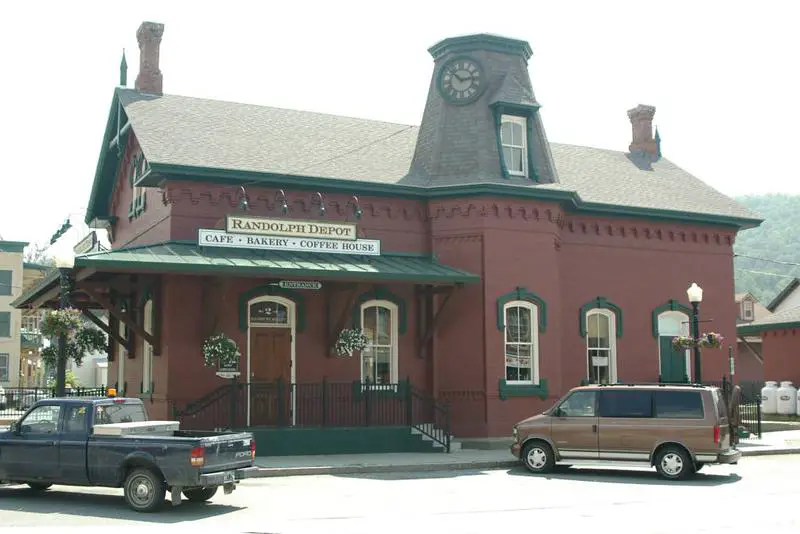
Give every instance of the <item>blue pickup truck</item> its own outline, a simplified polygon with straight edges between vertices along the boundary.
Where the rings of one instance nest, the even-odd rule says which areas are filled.
[[[35,491],[44,491],[52,485],[93,486],[123,488],[125,500],[129,507],[138,512],[152,512],[161,508],[169,491],[173,507],[181,504],[181,493],[190,501],[207,501],[223,486],[225,494],[231,494],[239,480],[255,475],[255,441],[251,433],[163,430],[168,423],[151,422],[149,429],[146,410],[141,400],[133,398],[110,397],[106,398],[54,398],[38,401],[4,432],[0,432],[0,484],[26,484]]]

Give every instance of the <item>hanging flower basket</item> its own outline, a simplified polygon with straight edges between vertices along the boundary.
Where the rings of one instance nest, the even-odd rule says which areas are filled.
[[[77,330],[83,326],[83,323],[80,311],[74,308],[66,308],[46,312],[42,321],[40,328],[42,334],[47,337],[57,337],[63,334],[70,336]]]
[[[696,343],[694,338],[689,336],[678,336],[673,338],[672,342],[673,346],[676,350],[686,349],[690,349],[695,347]]]
[[[346,329],[341,331],[335,345],[334,350],[338,356],[352,356],[353,352],[363,350],[366,346],[369,340],[362,330],[357,328],[352,329]]]
[[[718,333],[712,332],[704,333],[700,338],[698,342],[698,346],[705,348],[722,348],[724,340],[724,336]]]
[[[237,368],[241,354],[235,341],[221,333],[210,336],[205,340],[202,347],[204,362],[207,367],[217,367],[221,369],[226,369]]]

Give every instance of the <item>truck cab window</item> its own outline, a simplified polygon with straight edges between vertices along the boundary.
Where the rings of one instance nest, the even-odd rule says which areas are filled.
[[[87,411],[85,406],[75,406],[68,408],[68,409],[65,421],[64,431],[69,433],[84,432],[86,428],[86,421]]]
[[[22,434],[27,435],[35,435],[52,434],[56,433],[61,412],[61,406],[44,405],[46,406],[40,406],[31,411],[21,422],[19,427]]]

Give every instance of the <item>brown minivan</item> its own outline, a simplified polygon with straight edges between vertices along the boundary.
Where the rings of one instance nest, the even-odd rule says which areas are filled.
[[[513,428],[514,442],[510,451],[533,473],[545,473],[551,471],[557,462],[569,464],[577,461],[642,462],[655,467],[659,475],[668,479],[681,479],[691,476],[708,463],[737,464],[742,454],[732,444],[727,404],[721,389],[715,386],[695,385],[626,385],[617,384],[575,387],[559,400],[551,409],[517,423]]]

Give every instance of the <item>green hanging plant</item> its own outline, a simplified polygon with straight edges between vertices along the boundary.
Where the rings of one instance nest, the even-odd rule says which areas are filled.
[[[210,336],[205,340],[202,347],[204,362],[207,367],[232,368],[237,368],[241,355],[238,346],[234,340],[221,333]]]
[[[352,356],[353,352],[363,350],[370,341],[360,328],[354,328],[352,329],[345,329],[341,331],[335,344],[334,350],[338,356]]]
[[[107,338],[105,333],[94,327],[81,324],[76,331],[69,332],[65,332],[66,336],[65,355],[67,360],[72,359],[78,366],[82,366],[82,360],[86,354],[96,352],[107,352],[108,344]],[[55,367],[57,365],[59,349],[58,344],[58,340],[48,347],[43,349],[41,352],[42,359],[47,366]]]
[[[39,329],[43,335],[47,337],[57,337],[63,334],[69,336],[73,335],[77,330],[83,326],[83,322],[81,312],[74,308],[64,308],[66,309],[48,310],[45,314]]]

